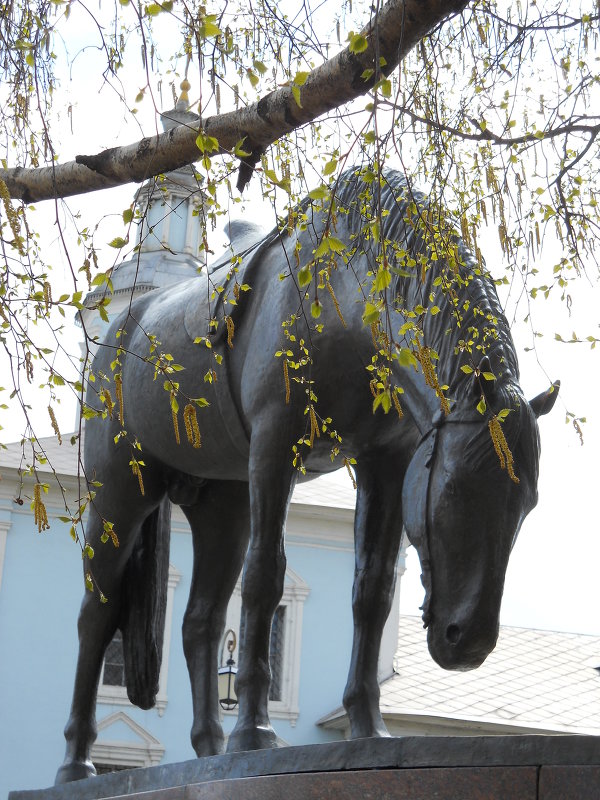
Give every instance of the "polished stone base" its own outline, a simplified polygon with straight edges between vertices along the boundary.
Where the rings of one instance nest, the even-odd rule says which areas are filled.
[[[43,790],[11,792],[8,800],[95,800],[143,795],[143,800],[315,800],[334,798],[346,800],[426,800],[431,797],[437,800],[560,800],[597,800],[600,796],[600,736],[532,736],[472,737],[414,737],[383,739],[367,739],[233,754],[116,773]]]

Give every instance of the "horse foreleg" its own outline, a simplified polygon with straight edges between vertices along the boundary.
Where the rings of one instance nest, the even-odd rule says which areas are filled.
[[[379,707],[378,661],[383,629],[390,610],[395,586],[396,564],[402,529],[401,493],[396,482],[403,473],[396,460],[380,458],[359,462],[357,469],[358,492],[355,520],[355,570],[352,599],[354,634],[350,670],[342,702],[348,713],[353,738],[389,735],[382,719]]]
[[[229,738],[227,751],[263,749],[276,746],[276,735],[270,724],[268,713],[268,701],[270,682],[269,650],[272,619],[283,592],[286,563],[283,541],[283,529],[295,475],[290,452],[284,443],[289,440],[282,435],[275,443],[271,435],[275,424],[269,420],[265,430],[253,424],[252,446],[249,465],[251,529],[250,543],[245,561],[242,585],[242,637],[239,668],[235,684],[239,703],[238,721]]]
[[[193,710],[192,744],[198,756],[213,755],[223,751],[224,736],[220,721],[217,680],[219,645],[223,635],[227,606],[239,574],[247,546],[249,533],[249,495],[247,483],[228,481],[211,482],[203,491],[198,504],[182,508],[192,529],[194,552],[194,564],[190,596],[183,623],[183,644],[192,688]]]

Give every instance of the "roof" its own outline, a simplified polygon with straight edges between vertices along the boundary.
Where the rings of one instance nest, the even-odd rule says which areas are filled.
[[[356,492],[346,469],[320,476],[310,481],[297,484],[291,502],[317,506],[348,509],[354,509],[356,501]]]
[[[547,729],[575,733],[600,733],[600,636],[553,632],[503,626],[495,649],[482,666],[470,672],[448,672],[436,665],[429,655],[426,642],[426,633],[418,617],[400,616],[399,647],[394,664],[395,674],[381,684],[381,708],[383,715],[424,715]]]
[[[36,455],[36,470],[43,474],[51,474],[55,472],[64,476],[73,476],[77,475],[78,440],[71,444],[71,438],[75,434],[63,434],[61,446],[56,436],[38,438],[35,448],[28,440],[8,443],[0,452],[0,471],[5,468],[26,470],[32,464],[34,451]],[[46,459],[45,463],[39,459]]]
[[[354,509],[356,497],[356,493],[347,472],[340,470],[297,485],[291,503],[331,508]],[[73,476],[77,475],[78,439],[73,446],[70,441],[73,434],[63,434],[61,446],[56,436],[44,437],[39,438],[35,451],[37,455],[46,458],[46,463],[40,463],[36,458],[36,470],[43,474],[51,474],[55,472],[63,476]],[[3,468],[18,469],[26,469],[32,462],[34,449],[30,443],[12,442],[0,451],[0,475]]]

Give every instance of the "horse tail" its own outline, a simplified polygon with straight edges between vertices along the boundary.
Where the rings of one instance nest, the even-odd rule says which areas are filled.
[[[122,603],[120,625],[123,637],[123,648],[126,686],[130,701],[144,710],[154,707],[159,687],[159,678],[161,666],[167,601],[171,512],[171,503],[166,496],[161,503],[145,520],[126,567],[122,587]]]

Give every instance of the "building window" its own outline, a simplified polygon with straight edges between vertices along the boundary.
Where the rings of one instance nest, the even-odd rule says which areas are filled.
[[[270,701],[281,701],[282,697],[283,670],[284,662],[285,619],[286,613],[286,606],[280,605],[276,610],[273,620],[270,638],[270,665],[272,677],[269,698]]]
[[[270,664],[272,679],[269,696],[269,712],[272,717],[286,719],[294,726],[299,712],[300,655],[301,649],[303,606],[310,590],[303,580],[295,571],[288,567],[286,573],[283,596],[274,616],[270,639]],[[235,630],[239,643],[241,639],[241,585],[238,581],[228,607],[226,629]],[[223,712],[227,715],[236,715],[237,710]],[[239,664],[239,649],[234,657]]]
[[[118,630],[106,650],[97,697],[99,703],[104,703],[112,705],[131,705],[127,695],[124,666],[123,644],[121,631]],[[167,681],[171,635],[174,591],[181,577],[181,573],[171,565],[169,570],[166,615],[162,662],[159,680],[159,689],[156,699],[156,707],[160,716],[164,713],[167,703]]]
[[[269,661],[271,673],[271,683],[269,695],[269,701],[281,701],[282,697],[282,690],[285,652],[284,650],[286,605],[281,605],[276,609],[273,620],[270,637],[270,642]],[[240,643],[243,638],[244,625],[240,618],[239,635]],[[237,660],[241,655],[241,646],[239,646]]]
[[[115,686],[126,687],[122,633],[118,629],[106,650],[101,680],[100,683],[106,686]]]

